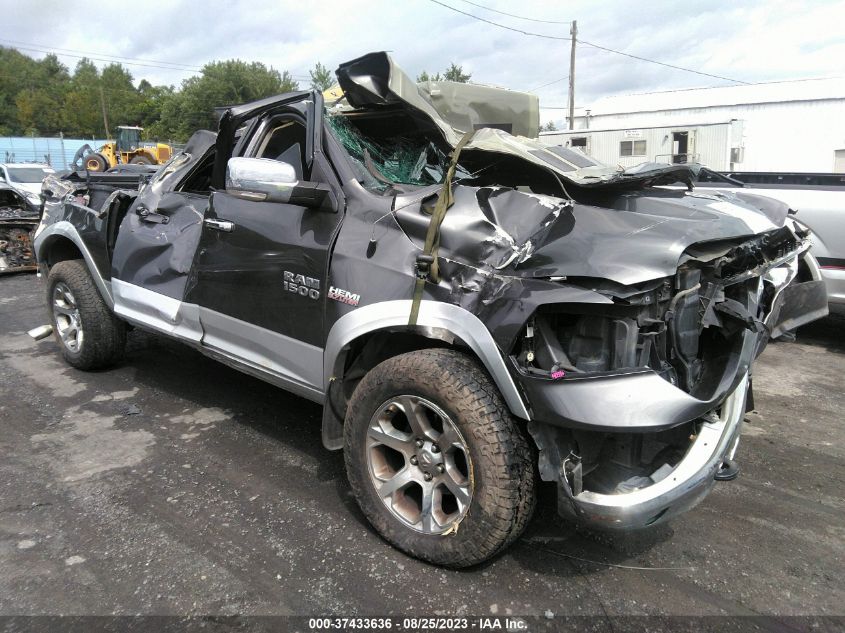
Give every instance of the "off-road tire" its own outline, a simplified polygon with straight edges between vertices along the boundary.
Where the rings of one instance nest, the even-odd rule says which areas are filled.
[[[50,322],[53,327],[54,336],[60,347],[65,361],[73,367],[83,370],[90,370],[102,368],[112,365],[123,357],[126,343],[126,325],[114,316],[103,300],[83,260],[67,260],[59,262],[52,267],[48,275],[46,295]],[[59,282],[63,282],[72,292],[77,305],[84,338],[78,350],[70,350],[59,335],[57,323],[52,307],[54,289]]]
[[[100,172],[105,172],[109,167],[109,163],[103,154],[99,153],[94,153],[83,158],[83,163],[84,167],[87,171]]]
[[[350,401],[344,425],[344,446],[347,475],[353,492],[361,509],[371,524],[384,539],[411,556],[439,565],[454,568],[468,567],[488,560],[512,543],[523,531],[532,516],[536,502],[536,475],[532,453],[525,434],[511,415],[495,385],[481,366],[467,355],[448,349],[430,349],[398,355],[377,365],[361,380]],[[426,534],[413,530],[392,514],[379,497],[371,480],[366,452],[367,433],[372,416],[385,401],[399,394],[414,395],[431,401],[446,413],[459,429],[467,445],[472,463],[474,489],[468,510],[452,534]]]

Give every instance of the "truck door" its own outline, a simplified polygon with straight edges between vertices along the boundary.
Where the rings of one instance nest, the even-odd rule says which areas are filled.
[[[288,104],[270,111],[251,124],[235,150],[242,157],[277,161],[290,167],[301,186],[318,186],[332,193],[321,206],[298,203],[295,197],[282,202],[231,188],[212,192],[185,302],[198,305],[203,334],[202,345],[242,364],[275,375],[291,389],[318,390],[322,393],[322,349],[324,341],[323,319],[330,248],[341,219],[342,192],[320,148],[322,108],[306,107],[313,104]]]
[[[116,313],[131,322],[198,343],[201,337],[198,320],[183,303],[195,255],[202,233],[202,224],[210,192],[208,183],[214,156],[215,134],[202,130],[193,135],[184,149],[157,173],[122,216],[116,214],[118,209],[109,209],[109,245],[113,239],[111,266],[111,285]],[[117,236],[112,237],[118,225]]]

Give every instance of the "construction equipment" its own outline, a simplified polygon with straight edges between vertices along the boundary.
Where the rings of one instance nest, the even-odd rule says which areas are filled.
[[[96,172],[105,171],[121,163],[126,164],[157,165],[163,164],[170,159],[173,151],[171,146],[163,143],[142,143],[140,138],[143,128],[132,126],[118,126],[116,141],[110,141],[106,143],[95,152],[87,143],[79,149],[74,157],[73,164],[78,168]]]

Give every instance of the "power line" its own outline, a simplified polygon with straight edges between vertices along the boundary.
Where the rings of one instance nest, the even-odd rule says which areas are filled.
[[[200,71],[201,67],[175,62],[144,59],[114,55],[96,52],[50,46],[4,38],[0,38],[0,41],[28,46],[37,47],[54,51],[67,51],[75,53],[82,53],[88,55],[100,55],[104,57],[113,58],[120,60],[127,60],[153,64],[159,64],[184,67],[184,69]]]
[[[570,24],[570,21],[556,21],[537,19],[513,14],[502,11],[476,3],[469,0],[459,0],[461,1],[485,10],[510,17],[527,21],[550,24]]]
[[[81,59],[88,59],[92,61],[99,61],[109,63],[119,63],[134,66],[141,66],[160,69],[176,71],[186,71],[189,69],[183,68],[178,68],[170,66],[162,66],[153,64],[112,59],[96,57],[89,55],[80,55],[43,48],[44,49],[19,45],[14,45],[16,49],[31,51],[40,53],[53,54]]]
[[[704,76],[746,85],[751,85],[747,82],[675,65],[627,53],[582,40],[579,40],[579,44],[587,45],[597,49],[628,57],[634,59]],[[526,31],[508,26],[464,11],[444,3],[439,0],[429,0],[432,2],[450,10],[503,29],[534,37],[564,41],[571,41],[570,37],[555,36]]]
[[[536,87],[529,89],[528,92],[532,92],[559,82],[565,81],[569,79],[569,74],[567,76],[554,80]]]
[[[683,71],[718,79],[746,85],[751,85],[751,83],[701,71],[691,69],[642,57],[606,47],[581,39],[578,43],[592,47],[601,50],[643,61]]]
[[[570,41],[570,37],[564,37],[540,34],[522,30],[501,24],[487,19],[461,10],[455,7],[453,7],[437,0],[430,0],[430,1],[443,7],[472,18],[498,27],[525,35],[548,39]]]

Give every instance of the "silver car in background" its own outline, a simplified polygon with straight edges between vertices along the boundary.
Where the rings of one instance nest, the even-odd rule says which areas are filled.
[[[813,280],[824,279],[831,313],[845,314],[845,187],[832,185],[764,184],[746,183],[703,168],[695,185],[699,191],[730,191],[736,193],[747,192],[751,194],[769,197],[787,204],[795,213],[795,218],[811,230],[813,242],[809,255],[805,257],[802,263],[807,268],[801,272]]]
[[[30,204],[40,206],[40,195],[42,182],[46,176],[54,174],[55,170],[47,164],[29,163],[0,163],[0,182],[4,183],[25,197]]]

